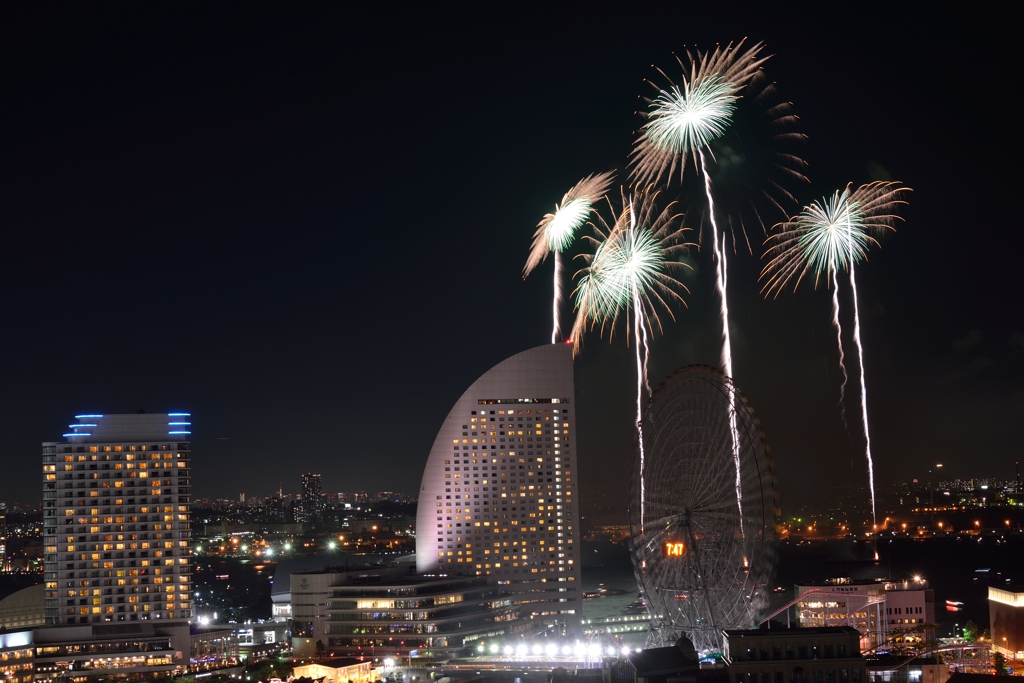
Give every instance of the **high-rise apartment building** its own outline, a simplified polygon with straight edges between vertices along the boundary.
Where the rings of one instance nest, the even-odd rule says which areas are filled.
[[[0,572],[9,571],[6,549],[7,541],[6,506],[6,504],[0,502]]]
[[[302,501],[303,519],[298,521],[317,522],[323,519],[325,508],[325,501],[323,496],[321,474],[306,473],[302,477]]]
[[[60,441],[43,443],[45,608],[48,623],[62,626],[92,625],[93,638],[104,632],[129,634],[130,629],[111,630],[103,625],[146,621],[166,628],[178,623],[184,627],[184,645],[174,645],[188,659],[188,625],[192,615],[192,592],[190,530],[190,417],[188,413],[142,414],[115,415],[79,414]]]
[[[470,386],[449,413],[434,442],[422,477],[417,518],[417,569],[420,574],[488,575],[508,588],[525,618],[534,620],[537,628],[579,632],[582,603],[575,438],[575,410],[572,348],[565,344],[550,344],[522,352],[496,365]]]

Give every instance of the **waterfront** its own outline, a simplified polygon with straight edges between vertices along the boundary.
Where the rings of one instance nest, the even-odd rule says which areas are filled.
[[[876,547],[873,542],[847,538],[838,540],[788,540],[780,543],[778,568],[772,587],[770,613],[792,600],[794,584],[842,576],[854,579],[898,579],[922,576],[935,592],[935,611],[938,637],[952,636],[954,627],[962,627],[969,619],[982,626],[988,623],[987,588],[1005,585],[1020,579],[1019,564],[1015,559],[1024,555],[1024,539],[1018,536],[961,536],[919,539],[901,537],[880,539],[877,546],[879,560],[873,560]],[[623,615],[623,610],[637,598],[638,592],[626,543],[590,542],[583,545],[583,590],[589,592],[605,587],[625,591],[620,594],[584,600],[583,619],[604,619]],[[642,634],[628,633],[621,636],[625,645],[638,646],[643,644]],[[946,601],[963,603],[956,612],[946,610]],[[785,622],[785,614],[776,618]]]

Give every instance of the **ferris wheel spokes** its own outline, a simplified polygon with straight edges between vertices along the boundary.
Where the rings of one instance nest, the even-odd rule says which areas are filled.
[[[756,588],[769,583],[775,560],[774,537],[775,529],[774,482],[758,424],[742,395],[716,368],[690,367],[676,373],[652,395],[644,422],[644,498],[639,497],[638,457],[634,450],[629,506],[632,556],[639,587],[651,616],[649,645],[672,645],[680,635],[687,635],[700,652],[721,649],[720,628],[752,628],[758,613],[767,605],[767,596]],[[736,499],[736,464],[733,456],[739,454],[743,501]],[[642,530],[638,522],[641,512],[645,521]],[[734,441],[733,420],[738,441]]]

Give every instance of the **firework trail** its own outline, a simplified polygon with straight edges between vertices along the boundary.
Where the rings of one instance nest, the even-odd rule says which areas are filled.
[[[842,329],[840,321],[839,292],[839,287],[836,270],[834,264],[829,266],[829,276],[834,285],[832,296],[833,326],[836,328],[839,365],[842,373],[842,380],[840,386],[840,394],[839,403],[841,418],[846,429],[845,397],[845,390],[848,380],[848,374],[845,365],[845,356],[842,343]]]
[[[562,298],[561,286],[562,276],[561,252],[565,251],[571,244],[577,230],[587,222],[595,204],[607,193],[614,176],[613,172],[589,175],[580,181],[564,195],[560,204],[556,204],[554,213],[546,214],[538,224],[523,273],[524,279],[541,263],[545,260],[549,252],[554,253],[554,291],[552,308],[553,320],[552,342],[557,344],[560,330],[560,305]]]
[[[554,250],[554,270],[552,310],[553,326],[551,341],[552,344],[558,343],[558,339],[560,328],[560,310],[562,298],[561,290],[562,274],[562,266],[560,252]]]
[[[776,296],[792,282],[794,291],[807,275],[813,273],[815,286],[824,277],[827,287],[836,282],[832,297],[833,323],[837,330],[840,364],[843,371],[843,390],[847,380],[839,319],[838,270],[849,270],[854,309],[853,338],[858,350],[861,412],[865,439],[873,524],[877,522],[874,483],[874,473],[867,408],[867,393],[855,271],[855,264],[866,260],[869,247],[879,244],[878,237],[894,228],[897,207],[906,203],[902,195],[910,190],[895,182],[873,182],[851,191],[850,186],[804,208],[800,214],[777,226],[777,230],[767,239],[765,256],[770,258],[761,275],[765,282],[762,293]]]
[[[639,471],[640,475],[640,528],[644,529],[645,487],[645,450],[643,432],[642,398],[644,385],[647,384],[646,371],[646,364],[642,363],[641,356],[640,330],[642,329],[642,317],[641,310],[634,292],[633,304],[634,316],[633,320],[636,357],[637,377],[636,424],[640,457]],[[647,354],[646,334],[644,334],[644,353]]]
[[[589,264],[579,272],[580,278],[576,291],[577,315],[572,334],[575,350],[580,350],[584,333],[597,327],[602,334],[607,329],[611,339],[618,319],[632,310],[632,325],[626,325],[627,344],[630,334],[634,337],[637,378],[636,421],[640,459],[640,511],[642,528],[645,497],[645,449],[642,424],[644,388],[650,393],[647,371],[649,357],[648,330],[653,333],[654,325],[663,330],[657,310],[664,309],[674,321],[670,303],[677,301],[685,305],[682,294],[689,291],[671,272],[688,266],[675,259],[691,246],[681,241],[684,229],[677,227],[681,216],[673,212],[674,202],[659,212],[655,205],[656,194],[639,193],[629,198],[623,197],[624,208],[610,227],[599,215],[594,228],[598,238],[586,238],[597,245],[595,253],[584,257]]]
[[[873,459],[871,453],[871,443],[868,419],[867,404],[867,393],[865,376],[864,355],[861,335],[857,289],[855,277],[855,268],[851,263],[850,270],[850,279],[853,298],[854,316],[854,323],[853,338],[857,347],[859,362],[859,372],[861,395],[861,409],[865,440],[865,451],[868,468],[869,485],[871,496],[873,526],[877,524],[875,498]]]
[[[728,327],[728,310],[726,293],[728,275],[724,239],[720,249],[716,239],[714,246],[716,250],[716,271],[720,296],[722,317],[725,322],[723,329],[723,339],[722,362],[725,374],[730,378],[729,389],[729,417],[731,444],[735,470],[735,489],[737,504],[740,533],[741,537],[745,537],[743,522],[742,491],[741,466],[739,448],[739,438],[735,405],[736,398],[732,378],[731,346]]]
[[[681,85],[673,83],[651,100],[646,122],[631,154],[632,173],[636,182],[643,184],[673,179],[677,168],[681,184],[688,156],[692,158],[698,175],[702,176],[707,205],[707,216],[711,228],[717,292],[719,296],[722,327],[722,369],[731,380],[733,373],[727,295],[726,232],[720,232],[716,217],[714,196],[705,151],[712,155],[711,143],[723,137],[730,126],[742,93],[758,73],[767,57],[759,57],[763,45],[759,43],[745,49],[741,40],[734,48],[732,44],[709,53],[687,53],[689,69],[682,59],[676,58],[683,72]],[[735,395],[729,402],[731,436],[736,478],[735,484],[737,505],[742,519],[742,489],[738,434],[736,430]],[[671,83],[671,79],[659,70],[660,74]]]
[[[732,362],[730,333],[728,323],[727,282],[727,266],[725,260],[725,239],[723,234],[721,249],[719,245],[717,223],[714,216],[714,201],[710,177],[706,171],[705,159],[702,151],[698,150],[698,155],[703,171],[704,183],[708,204],[713,237],[713,254],[716,265],[716,289],[720,299],[720,313],[723,324],[721,362],[725,374],[732,379]]]

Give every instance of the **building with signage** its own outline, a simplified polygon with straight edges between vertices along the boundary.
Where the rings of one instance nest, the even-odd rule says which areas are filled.
[[[923,578],[915,577],[899,581],[871,580],[854,580],[847,578],[838,578],[819,583],[800,584],[795,587],[797,598],[795,602],[799,626],[806,627],[852,626],[861,633],[861,650],[870,650],[894,639],[902,641],[928,640],[934,636],[935,623],[934,592]]]

